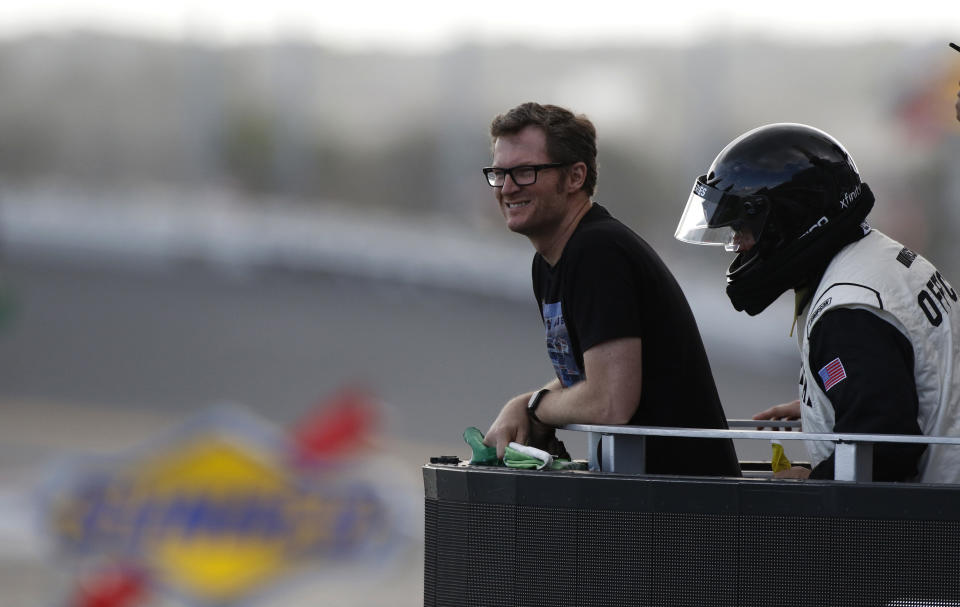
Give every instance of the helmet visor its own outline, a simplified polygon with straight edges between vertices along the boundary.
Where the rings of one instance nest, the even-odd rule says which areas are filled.
[[[707,245],[722,245],[728,251],[737,252],[749,250],[759,238],[766,214],[756,212],[766,205],[749,205],[740,197],[728,194],[707,184],[705,175],[701,175],[696,181],[687,202],[674,237],[687,243]]]

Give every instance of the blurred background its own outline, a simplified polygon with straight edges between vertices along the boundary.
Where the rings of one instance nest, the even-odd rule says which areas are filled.
[[[727,142],[752,127],[772,122],[802,122],[824,129],[846,145],[878,199],[870,223],[930,258],[955,285],[960,277],[955,235],[960,228],[960,126],[955,115],[960,58],[946,43],[960,40],[960,16],[950,2],[923,2],[845,13],[842,3],[808,2],[788,9],[753,1],[722,9],[710,2],[675,2],[656,10],[609,2],[495,3],[481,7],[438,2],[318,4],[283,0],[255,5],[209,1],[187,3],[7,2],[0,9],[0,580],[5,606],[76,605],[76,567],[58,558],[37,525],[36,487],[64,461],[82,454],[121,454],[214,404],[236,403],[284,430],[345,386],[360,386],[380,402],[379,425],[367,448],[399,464],[394,475],[418,501],[423,496],[419,468],[431,455],[470,455],[460,436],[466,426],[486,428],[507,398],[542,384],[552,373],[528,279],[532,250],[525,238],[507,233],[479,169],[489,163],[488,123],[494,115],[527,100],[556,103],[588,115],[598,127],[600,176],[596,199],[653,244],[676,274],[697,315],[727,414],[735,419],[795,398],[799,366],[791,330],[793,299],[783,298],[756,319],[733,312],[723,290],[728,256],[716,249],[683,245],[671,237],[693,181]],[[272,597],[271,604],[422,605],[422,513],[409,517],[410,555],[364,579],[330,578]],[[769,445],[737,444],[742,458],[769,458]],[[136,604],[181,605],[183,599],[157,595]],[[580,436],[564,436],[574,457],[586,457]],[[791,443],[788,454],[802,460],[805,452]]]

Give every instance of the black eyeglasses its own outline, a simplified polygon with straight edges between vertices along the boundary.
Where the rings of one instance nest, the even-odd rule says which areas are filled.
[[[556,168],[565,166],[570,163],[547,163],[545,164],[516,166],[511,168],[488,167],[481,169],[490,187],[503,187],[506,177],[508,174],[517,186],[524,186],[536,183],[538,172],[543,169]]]

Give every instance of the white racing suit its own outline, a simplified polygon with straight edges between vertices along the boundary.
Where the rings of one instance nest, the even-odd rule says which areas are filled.
[[[960,303],[958,293],[930,262],[875,229],[861,239],[843,248],[831,261],[810,300],[798,319],[798,340],[802,358],[800,394],[804,432],[850,432],[960,436]],[[960,482],[960,447],[930,445],[923,451],[917,445],[895,455],[884,450],[893,448],[877,444],[874,451],[875,467],[900,459],[911,459],[916,472],[894,479],[947,483]],[[807,441],[815,478],[832,478],[833,442]]]

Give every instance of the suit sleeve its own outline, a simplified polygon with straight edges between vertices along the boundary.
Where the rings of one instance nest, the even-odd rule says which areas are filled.
[[[833,432],[918,435],[922,434],[918,421],[918,399],[913,369],[913,349],[906,337],[892,325],[866,310],[840,308],[826,312],[810,335],[809,365],[836,412]],[[873,479],[880,481],[904,481],[916,476],[920,457],[926,449],[925,445],[879,443],[874,445],[873,460]],[[812,470],[811,478],[828,479],[834,476],[834,458],[832,454]]]

